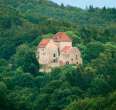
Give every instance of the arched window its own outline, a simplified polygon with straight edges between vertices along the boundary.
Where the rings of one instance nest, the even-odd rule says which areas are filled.
[[[54,58],[53,62],[55,63],[56,61]]]
[[[53,57],[56,57],[56,54],[54,52]]]
[[[55,59],[54,58],[53,63],[56,63],[57,61],[57,59]]]
[[[76,59],[78,59],[78,55],[76,55]]]
[[[70,60],[73,61],[73,58]]]
[[[69,61],[66,61],[67,66],[69,63]]]

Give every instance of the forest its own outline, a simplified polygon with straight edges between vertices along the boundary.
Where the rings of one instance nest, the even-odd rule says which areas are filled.
[[[95,8],[92,6],[90,6],[85,9],[70,6],[58,5],[48,0],[0,0],[0,110],[116,110],[116,8]],[[79,48],[81,52],[83,60],[83,64],[74,69],[72,65],[67,65],[62,67],[53,69],[51,73],[42,73],[38,71],[40,66],[36,59],[35,52],[38,44],[42,38],[47,38],[58,32],[64,32],[68,34],[72,39],[75,47]]]

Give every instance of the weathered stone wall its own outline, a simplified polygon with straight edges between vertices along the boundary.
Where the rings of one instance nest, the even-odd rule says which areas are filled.
[[[57,45],[60,50],[60,51],[66,46],[71,46],[72,48],[72,42],[55,42],[56,46]]]
[[[38,48],[37,50],[38,56],[38,60],[40,64],[49,64],[53,62],[55,61],[53,60],[57,60],[58,56],[58,47],[53,43],[55,42],[50,41],[52,42],[49,42],[47,46],[44,48]]]
[[[82,62],[81,54],[78,48],[74,47],[72,47],[72,43],[73,42],[55,42],[51,39],[47,45],[43,48],[39,48],[39,46],[37,49],[36,56],[38,60],[38,62],[42,65],[44,66],[39,70],[42,71],[50,71],[50,68],[58,67],[66,64],[74,64],[78,65],[83,63]],[[67,46],[71,47],[71,50],[67,53],[60,51],[66,46]]]
[[[64,65],[67,64],[78,64],[76,65],[81,64],[82,64],[82,60],[80,52],[78,48],[74,48],[69,52],[71,53],[67,53],[61,52],[59,59],[59,64],[61,62],[62,63],[62,61]],[[62,65],[63,64],[61,64],[61,65]]]

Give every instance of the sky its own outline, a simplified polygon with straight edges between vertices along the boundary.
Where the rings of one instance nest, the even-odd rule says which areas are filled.
[[[93,5],[95,7],[105,7],[103,6],[110,7],[115,7],[116,9],[116,0],[51,0],[59,4],[64,3],[62,4],[67,5],[76,6],[82,8],[86,8],[88,6]]]

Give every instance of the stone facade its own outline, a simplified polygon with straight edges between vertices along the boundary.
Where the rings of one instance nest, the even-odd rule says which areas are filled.
[[[81,54],[78,48],[77,47],[73,47],[72,45],[72,41],[68,35],[67,35],[63,32],[58,32],[58,33],[54,35],[51,39],[42,39],[42,40],[39,44],[37,48],[36,56],[38,61],[40,65],[42,65],[41,69],[39,70],[44,72],[44,71],[48,72],[51,71],[51,68],[62,66],[68,64],[66,65],[71,64],[79,65],[83,63],[82,62]]]

